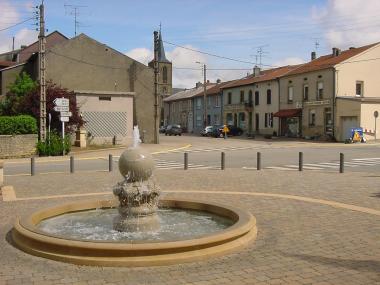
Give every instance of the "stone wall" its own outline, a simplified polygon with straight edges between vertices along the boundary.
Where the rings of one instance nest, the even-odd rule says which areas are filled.
[[[22,157],[29,156],[35,153],[38,136],[37,134],[28,134],[24,135],[0,135],[0,158]]]
[[[4,179],[3,166],[4,164],[3,160],[0,160],[0,191],[4,183]]]

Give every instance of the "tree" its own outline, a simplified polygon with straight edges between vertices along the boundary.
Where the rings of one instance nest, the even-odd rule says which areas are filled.
[[[21,75],[17,75],[15,82],[9,86],[9,91],[3,101],[0,102],[0,115],[19,115],[18,110],[22,101],[24,100],[25,95],[36,89],[38,85],[35,81],[32,80],[30,76],[26,73],[22,71]]]
[[[46,94],[46,100],[47,120],[49,112],[51,115],[51,129],[61,132],[61,123],[59,119],[59,112],[54,111],[54,106],[55,106],[53,101],[57,98],[69,98],[69,108],[72,113],[69,122],[66,123],[65,126],[66,131],[73,133],[77,128],[83,126],[84,122],[81,116],[77,105],[75,93],[59,86],[51,82],[47,82]],[[28,114],[32,115],[38,119],[40,115],[40,92],[38,87],[27,94],[21,104],[20,103],[19,113]]]

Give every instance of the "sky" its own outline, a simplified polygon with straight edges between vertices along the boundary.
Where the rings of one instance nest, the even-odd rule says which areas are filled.
[[[83,33],[145,64],[153,58],[153,31],[161,28],[167,58],[173,62],[173,86],[190,88],[203,79],[200,62],[207,65],[207,79],[213,82],[217,79],[225,81],[243,77],[250,73],[255,64],[260,64],[259,50],[261,50],[261,67],[265,69],[285,65],[302,63],[310,60],[310,53],[315,50],[318,56],[330,53],[333,46],[343,49],[353,46],[359,46],[380,41],[380,0],[234,0],[111,0],[106,1],[92,0],[45,0],[46,29],[50,32],[57,30],[69,37],[74,37],[74,12],[77,8],[78,34]],[[36,41],[38,33],[33,19],[9,29],[8,27],[33,17],[36,6],[40,4],[41,0],[0,0],[0,52],[10,51],[12,47],[12,37],[15,37],[15,47]],[[207,55],[182,48],[183,47],[237,60],[229,60]]]

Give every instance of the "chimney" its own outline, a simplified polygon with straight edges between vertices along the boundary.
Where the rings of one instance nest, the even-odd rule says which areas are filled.
[[[253,68],[253,76],[256,77],[260,75],[260,67],[256,66]]]
[[[19,48],[24,49],[28,46],[26,45],[20,45],[22,46]]]
[[[355,49],[355,47],[349,47],[349,50],[351,50]]]
[[[339,56],[341,51],[340,50],[339,48],[333,47],[332,49],[332,53],[333,57]]]
[[[202,86],[202,83],[198,81],[196,84],[196,88],[198,88]]]
[[[315,60],[316,58],[316,52],[314,51],[312,52],[311,53],[311,61]]]

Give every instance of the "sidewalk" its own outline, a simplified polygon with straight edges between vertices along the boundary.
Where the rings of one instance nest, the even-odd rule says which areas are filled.
[[[7,242],[7,236],[18,215],[29,215],[37,210],[66,202],[99,199],[113,199],[112,188],[121,178],[119,171],[66,174],[55,174],[44,176],[7,178],[6,184],[14,184],[16,199],[6,202],[0,201],[0,284],[105,284],[164,285],[195,284],[199,285],[242,284],[289,284],[294,285],[321,284],[380,284],[380,244],[379,235],[380,229],[380,191],[377,186],[380,178],[378,173],[353,173],[345,174],[313,172],[309,173],[266,171],[245,171],[234,169],[224,170],[188,170],[156,171],[155,178],[162,191],[162,198],[190,199],[195,198],[225,204],[245,209],[257,218],[258,235],[256,241],[242,250],[216,258],[209,258],[196,262],[168,266],[133,268],[104,268],[66,264],[32,256],[17,249]]]

